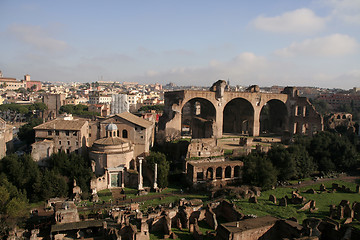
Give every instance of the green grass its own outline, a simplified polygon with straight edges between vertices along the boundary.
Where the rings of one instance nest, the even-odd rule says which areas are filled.
[[[292,188],[279,188],[262,192],[261,197],[258,198],[258,204],[248,203],[248,199],[240,199],[236,201],[236,205],[243,214],[253,214],[260,216],[270,215],[284,219],[292,217],[296,217],[300,223],[306,218],[312,217],[323,218],[329,215],[329,206],[333,204],[338,205],[343,200],[349,200],[351,205],[355,201],[360,201],[360,194],[352,193],[334,192],[336,193],[328,192],[320,193],[320,183],[317,183],[310,186],[304,187],[299,189],[300,195],[306,198],[306,202],[310,200],[315,200],[318,210],[312,213],[308,211],[297,211],[304,205],[300,204],[298,205],[290,204],[286,207],[278,206],[278,204],[274,204],[268,200],[270,195],[271,194],[275,195],[278,200],[286,195],[291,198],[291,192],[296,189]],[[331,189],[332,183],[337,183],[341,186],[344,185],[354,191],[357,184],[336,180],[324,183],[327,189]],[[305,193],[305,191],[312,188],[319,192],[318,194],[313,194]]]
[[[233,153],[233,149],[225,149],[224,151],[224,155],[232,155]]]
[[[202,235],[206,235],[207,230],[208,231],[213,232],[215,232],[215,230],[211,229],[209,225],[207,224],[205,220],[201,221],[198,222],[199,228],[199,230],[204,234]]]

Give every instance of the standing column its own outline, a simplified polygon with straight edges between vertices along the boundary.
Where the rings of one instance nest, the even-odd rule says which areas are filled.
[[[124,184],[125,180],[124,173],[126,171],[123,171],[125,170],[121,171],[121,187],[124,188]]]
[[[261,108],[259,107],[255,107],[254,110],[254,114],[252,132],[252,136],[259,136],[260,132],[260,114]]]
[[[154,183],[153,188],[156,189],[158,188],[157,181],[157,163],[155,163],[155,167],[154,178]]]
[[[143,184],[142,169],[142,163],[143,157],[139,157],[139,166],[138,181],[138,190],[143,190]]]
[[[218,101],[216,106],[215,104],[216,113],[215,125],[216,124],[214,135],[216,138],[220,138],[222,137],[223,129],[223,116],[224,104],[221,98],[221,101]]]

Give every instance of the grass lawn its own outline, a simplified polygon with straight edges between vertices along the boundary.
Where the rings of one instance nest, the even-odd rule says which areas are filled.
[[[148,207],[152,206],[154,207],[159,205],[172,203],[178,201],[182,198],[184,198],[188,200],[191,199],[201,199],[205,204],[209,199],[210,198],[206,195],[198,194],[186,194],[188,193],[179,194],[182,186],[178,186],[174,185],[168,187],[161,192],[159,193],[155,192],[151,192],[144,196],[146,196],[152,196],[157,198],[153,198],[155,199],[145,201],[140,205],[140,209],[145,211]],[[139,198],[144,197],[142,196],[138,196],[137,193],[137,189],[128,188],[124,188],[124,191],[126,195],[127,199],[134,199],[135,202],[137,198]],[[164,194],[169,194],[165,196],[164,195]]]
[[[360,194],[352,193],[335,192],[335,193],[321,192],[319,191],[321,183],[316,183],[313,185],[305,187],[299,189],[300,195],[306,198],[306,201],[312,200],[316,200],[316,207],[318,210],[312,213],[308,211],[298,211],[303,205],[299,204],[299,205],[290,204],[286,207],[278,206],[278,204],[274,204],[268,200],[271,194],[275,195],[278,200],[286,195],[291,198],[291,192],[296,188],[279,188],[262,192],[261,197],[258,198],[258,204],[248,203],[248,199],[240,199],[238,200],[234,199],[236,205],[243,214],[254,214],[260,217],[261,216],[270,215],[284,219],[292,217],[297,218],[300,223],[306,218],[312,217],[323,218],[329,215],[329,206],[333,204],[338,205],[343,200],[349,200],[351,205],[354,201],[360,201]],[[336,180],[323,183],[327,189],[331,189],[332,183],[338,183],[340,187],[344,185],[354,191],[357,184]],[[315,194],[305,193],[305,191],[312,188],[319,193]],[[356,223],[360,226],[359,222]]]

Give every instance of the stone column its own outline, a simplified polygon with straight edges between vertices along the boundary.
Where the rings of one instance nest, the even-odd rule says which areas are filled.
[[[153,188],[156,189],[158,188],[157,181],[157,163],[155,163],[155,167],[154,178],[154,183]]]
[[[254,107],[254,108],[253,129],[252,136],[259,136],[260,132],[260,114],[261,108],[259,107]]]
[[[139,166],[138,181],[138,190],[143,190],[143,184],[142,169],[142,163],[143,157],[139,157]]]
[[[125,177],[124,176],[124,171],[125,170],[121,171],[121,187],[124,188]]]
[[[223,115],[224,105],[225,105],[224,101],[218,101],[216,106],[214,106],[216,110],[216,117],[215,121],[216,127],[214,134],[216,138],[220,138],[222,137],[223,129]]]

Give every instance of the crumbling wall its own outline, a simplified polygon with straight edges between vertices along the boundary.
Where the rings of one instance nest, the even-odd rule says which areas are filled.
[[[229,222],[241,220],[243,218],[243,214],[237,210],[234,204],[229,202],[228,200],[222,200],[220,204],[215,208],[213,210],[217,217],[221,217],[220,216],[224,218]]]

